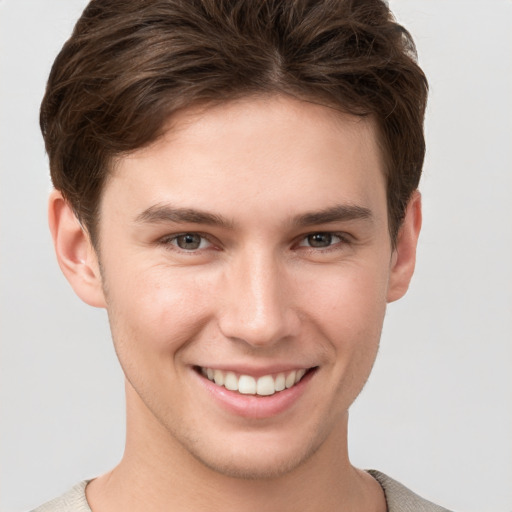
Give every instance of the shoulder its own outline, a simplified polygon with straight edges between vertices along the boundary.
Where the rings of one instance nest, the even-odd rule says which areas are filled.
[[[89,480],[84,480],[76,485],[65,494],[46,503],[30,512],[92,512],[86,500],[85,489]]]
[[[422,498],[398,482],[384,474],[375,470],[368,470],[368,473],[376,479],[383,489],[386,497],[388,512],[450,512],[449,510],[434,504]]]

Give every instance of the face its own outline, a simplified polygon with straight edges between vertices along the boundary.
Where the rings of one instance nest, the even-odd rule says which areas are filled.
[[[187,110],[176,117],[166,136],[151,146],[120,159],[104,191],[101,206],[99,245],[102,283],[116,350],[127,379],[128,411],[134,421],[161,432],[170,445],[176,444],[205,465],[223,474],[254,477],[285,473],[300,465],[338,436],[349,407],[365,383],[375,359],[388,295],[393,257],[388,232],[384,172],[372,122],[337,113],[325,107],[282,97],[242,100],[203,110]]]

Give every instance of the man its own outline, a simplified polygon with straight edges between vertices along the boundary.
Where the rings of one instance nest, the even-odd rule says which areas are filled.
[[[376,356],[386,304],[404,296],[414,269],[416,245],[421,225],[421,203],[417,189],[424,155],[423,120],[427,90],[426,79],[414,60],[414,46],[408,33],[394,22],[385,3],[380,1],[176,0],[92,0],[54,63],[40,115],[55,190],[50,196],[49,219],[59,265],[79,297],[90,305],[107,309],[115,348],[126,377],[127,437],[124,457],[116,468],[36,510],[44,511],[189,510],[338,510],[365,511],[444,510],[420,498],[382,473],[360,471],[350,464],[347,448],[348,409],[366,382]]]

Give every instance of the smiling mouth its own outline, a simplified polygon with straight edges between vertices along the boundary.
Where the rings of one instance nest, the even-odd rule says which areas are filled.
[[[274,374],[264,375],[260,377],[254,377],[250,375],[238,375],[234,372],[202,367],[196,367],[196,370],[209,380],[218,386],[241,394],[248,395],[270,396],[285,390],[291,388],[300,382],[304,376],[316,368],[305,368]]]

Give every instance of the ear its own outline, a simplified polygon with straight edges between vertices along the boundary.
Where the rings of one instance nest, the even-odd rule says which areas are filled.
[[[77,295],[86,303],[95,307],[106,307],[98,259],[89,237],[78,221],[71,207],[59,191],[55,190],[50,194],[48,211],[49,225],[59,266]]]
[[[392,302],[398,300],[406,293],[414,271],[416,259],[416,252],[417,244],[422,222],[421,195],[417,189],[412,195],[407,207],[405,216],[398,234],[395,248],[392,255],[390,275],[387,297],[387,302]]]

